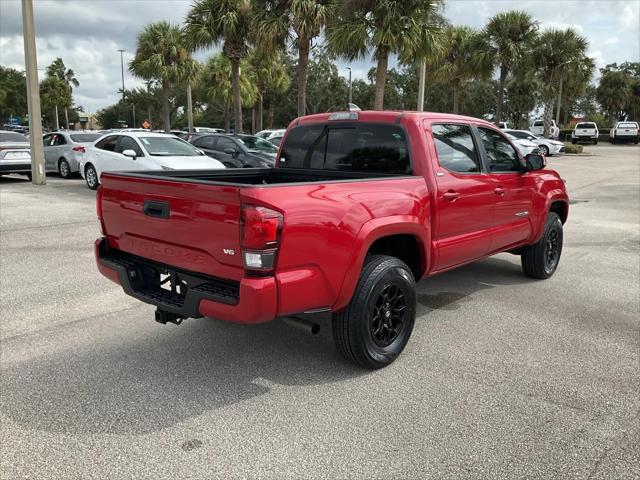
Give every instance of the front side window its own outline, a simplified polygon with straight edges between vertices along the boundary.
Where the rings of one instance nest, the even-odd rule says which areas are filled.
[[[126,136],[121,136],[120,141],[116,149],[117,152],[120,153],[124,152],[126,150],[131,150],[135,151],[137,157],[144,156],[142,150],[138,144],[133,138]]]
[[[411,166],[405,133],[399,126],[384,124],[369,124],[363,123],[346,125],[316,125],[296,127],[288,134],[283,146],[280,162],[284,166],[294,168],[316,168],[321,169],[394,174],[411,174]]]
[[[522,168],[517,151],[515,149],[506,138],[496,131],[485,128],[477,128],[486,154],[488,162],[489,171],[493,173],[508,172],[521,172]]]
[[[470,127],[466,125],[446,124],[440,124],[436,125],[432,125],[432,132],[436,148],[438,159],[440,166],[452,172],[465,173],[476,173],[480,172],[480,163],[478,155],[473,139]]]
[[[64,145],[67,143],[66,140],[62,134],[55,134],[54,136],[53,143],[51,143],[55,146],[59,146]]]

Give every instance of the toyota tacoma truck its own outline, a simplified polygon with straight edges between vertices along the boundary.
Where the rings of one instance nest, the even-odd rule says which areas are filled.
[[[288,127],[273,168],[103,173],[97,195],[97,213],[103,235],[94,242],[98,269],[130,295],[156,307],[157,321],[179,323],[185,318],[211,317],[225,321],[252,324],[283,318],[316,331],[323,318],[330,323],[336,348],[348,359],[365,368],[380,368],[392,363],[403,350],[411,334],[416,313],[416,281],[504,251],[519,255],[525,275],[543,280],[554,274],[560,260],[564,225],[568,212],[568,198],[563,179],[554,171],[546,169],[545,157],[533,153],[524,158],[504,133],[484,120],[441,113],[372,111],[349,111],[306,116],[294,120]]]

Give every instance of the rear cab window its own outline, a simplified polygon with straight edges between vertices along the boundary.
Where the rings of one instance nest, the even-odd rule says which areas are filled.
[[[481,173],[479,156],[475,145],[470,127],[468,125],[450,124],[433,124],[431,128],[437,154],[439,165],[443,168],[451,172],[462,173]]]
[[[594,129],[596,128],[596,124],[595,123],[587,122],[581,122],[583,123],[578,123],[575,128],[578,129]]]
[[[638,128],[638,124],[634,122],[621,122],[623,123],[619,123],[617,128],[633,129],[637,129]]]
[[[406,133],[397,125],[364,123],[346,123],[305,125],[293,128],[288,134],[283,144],[280,159],[280,166],[290,168],[304,168],[407,175],[412,172]]]

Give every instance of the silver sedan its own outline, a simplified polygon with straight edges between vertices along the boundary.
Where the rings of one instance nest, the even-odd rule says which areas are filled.
[[[94,142],[103,135],[103,133],[75,131],[58,131],[44,135],[43,139],[46,170],[49,172],[58,172],[64,178],[69,178],[75,173],[79,173],[79,165],[86,147]]]

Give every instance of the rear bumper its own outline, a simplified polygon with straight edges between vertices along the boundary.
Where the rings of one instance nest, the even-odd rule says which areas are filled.
[[[19,173],[31,173],[31,162],[24,163],[24,162],[20,163],[0,162],[0,174]]]
[[[277,290],[275,277],[245,277],[239,282],[212,277],[175,268],[108,248],[105,238],[98,238],[95,243],[95,253],[98,269],[103,275],[121,286],[127,294],[144,302],[186,318],[207,316],[231,322],[253,324],[271,321],[276,317],[277,301]],[[172,276],[170,282],[183,285],[180,293],[160,287],[160,274]]]

